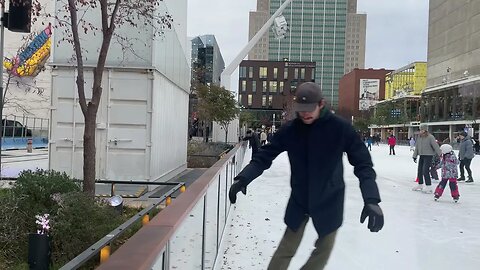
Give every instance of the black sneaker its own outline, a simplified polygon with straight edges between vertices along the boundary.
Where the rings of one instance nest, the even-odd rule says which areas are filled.
[[[465,177],[461,177],[456,180],[458,181],[465,181]]]
[[[464,182],[469,183],[471,183],[475,181],[471,178],[470,178]]]

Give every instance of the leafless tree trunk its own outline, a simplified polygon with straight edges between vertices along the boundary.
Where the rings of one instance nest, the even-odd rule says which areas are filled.
[[[102,89],[101,85],[106,59],[115,27],[115,22],[117,13],[121,0],[116,0],[111,16],[108,13],[108,0],[102,0],[100,2],[102,28],[101,29],[103,37],[101,46],[96,66],[93,71],[94,79],[93,78],[92,98],[88,103],[85,96],[84,73],[84,68],[79,35],[78,30],[76,0],[68,0],[71,23],[72,27],[73,41],[73,46],[75,51],[77,63],[77,71],[78,73],[76,82],[79,96],[79,102],[85,121],[83,144],[84,150],[83,154],[84,158],[83,175],[83,191],[91,196],[95,196],[96,156],[95,136],[96,128],[96,118],[102,93]]]

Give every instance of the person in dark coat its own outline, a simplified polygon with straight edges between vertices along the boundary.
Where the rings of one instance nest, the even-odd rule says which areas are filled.
[[[260,141],[258,137],[254,131],[253,133],[250,129],[246,132],[246,136],[242,139],[245,141],[249,140],[249,146],[252,150],[252,156],[258,152],[259,144],[260,146]]]
[[[246,193],[246,186],[271,166],[273,160],[283,151],[287,151],[291,167],[291,193],[286,210],[284,220],[287,226],[286,231],[275,253],[270,262],[268,269],[287,269],[291,259],[294,255],[302,237],[307,221],[312,217],[313,224],[318,234],[318,239],[315,244],[315,249],[303,269],[322,269],[326,264],[334,243],[336,232],[343,222],[343,214],[345,187],[343,176],[343,154],[347,153],[349,161],[354,167],[354,173],[359,179],[364,205],[361,215],[361,223],[369,216],[368,228],[373,232],[378,232],[383,226],[383,213],[378,204],[381,200],[376,182],[376,176],[369,152],[360,138],[350,124],[335,115],[328,110],[322,97],[320,87],[316,84],[309,81],[298,86],[294,100],[294,109],[297,113],[297,118],[283,125],[274,135],[271,142],[261,148],[251,161],[235,178],[229,192],[229,198],[232,204],[236,202],[238,192]]]
[[[466,132],[462,132],[458,135],[461,141],[459,152],[460,168],[460,178],[458,178],[458,181],[464,181],[465,179],[465,169],[467,170],[468,176],[468,180],[464,182],[470,183],[474,182],[471,169],[470,170],[470,165],[472,160],[475,156],[473,144],[472,140],[470,138]]]

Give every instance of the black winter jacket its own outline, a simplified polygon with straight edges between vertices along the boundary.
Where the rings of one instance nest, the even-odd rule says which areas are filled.
[[[251,161],[235,178],[247,185],[260,175],[271,166],[273,160],[283,151],[287,151],[291,167],[291,195],[286,210],[284,221],[289,228],[296,231],[307,216],[312,217],[314,226],[320,237],[328,234],[336,230],[342,225],[345,187],[343,176],[343,152],[347,153],[349,162],[354,166],[354,174],[359,178],[362,195],[365,203],[380,203],[380,197],[377,185],[375,181],[376,175],[370,155],[364,144],[351,125],[337,116],[327,111],[324,115],[310,125],[304,124],[299,118],[285,124],[275,133],[270,144],[261,147],[258,153],[252,157]]]

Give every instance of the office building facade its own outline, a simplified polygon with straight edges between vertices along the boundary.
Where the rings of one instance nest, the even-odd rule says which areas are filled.
[[[307,61],[316,63],[315,76],[315,80],[321,87],[325,97],[335,109],[338,104],[338,84],[340,79],[344,74],[345,46],[345,39],[347,20],[347,4],[348,0],[327,0],[323,1],[313,0],[305,0],[301,1],[294,1],[287,7],[283,13],[289,25],[289,33],[285,39],[275,39],[273,33],[269,33],[269,60],[274,61],[281,61],[284,59],[291,61]],[[270,0],[270,14],[273,14],[283,2],[282,0]]]
[[[220,76],[222,72],[225,68],[224,60],[214,35],[204,35],[195,37],[191,40],[192,46],[192,54],[191,58],[192,64],[192,77],[200,74],[193,74],[194,72],[201,73],[201,75],[199,79],[201,83],[205,84],[209,84],[220,85]]]
[[[270,0],[257,0],[257,10],[249,12],[249,40],[251,40],[254,36],[257,33],[270,17],[269,10],[269,4]],[[248,60],[268,60],[269,35],[267,32],[263,36],[248,54]]]
[[[430,0],[429,5],[428,52],[427,56],[428,62],[427,88],[422,94],[422,117],[421,121],[427,123],[431,132],[439,139],[453,139],[459,132],[464,131],[476,139],[480,139],[480,79],[480,1],[458,0]]]
[[[351,71],[356,68],[362,69],[365,68],[365,54],[366,36],[366,32],[367,14],[356,14],[356,0],[349,0],[349,8],[347,16],[347,21],[345,41],[345,75]]]
[[[257,115],[257,119],[264,118],[268,121],[275,118],[278,122],[276,124],[277,128],[281,120],[289,120],[293,118],[293,113],[291,110],[293,96],[298,85],[304,82],[314,82],[315,67],[315,63],[311,62],[268,61],[261,61],[245,60],[241,62],[239,70],[239,94],[238,98],[241,106],[251,112],[253,112]],[[262,123],[267,125],[270,123]]]

